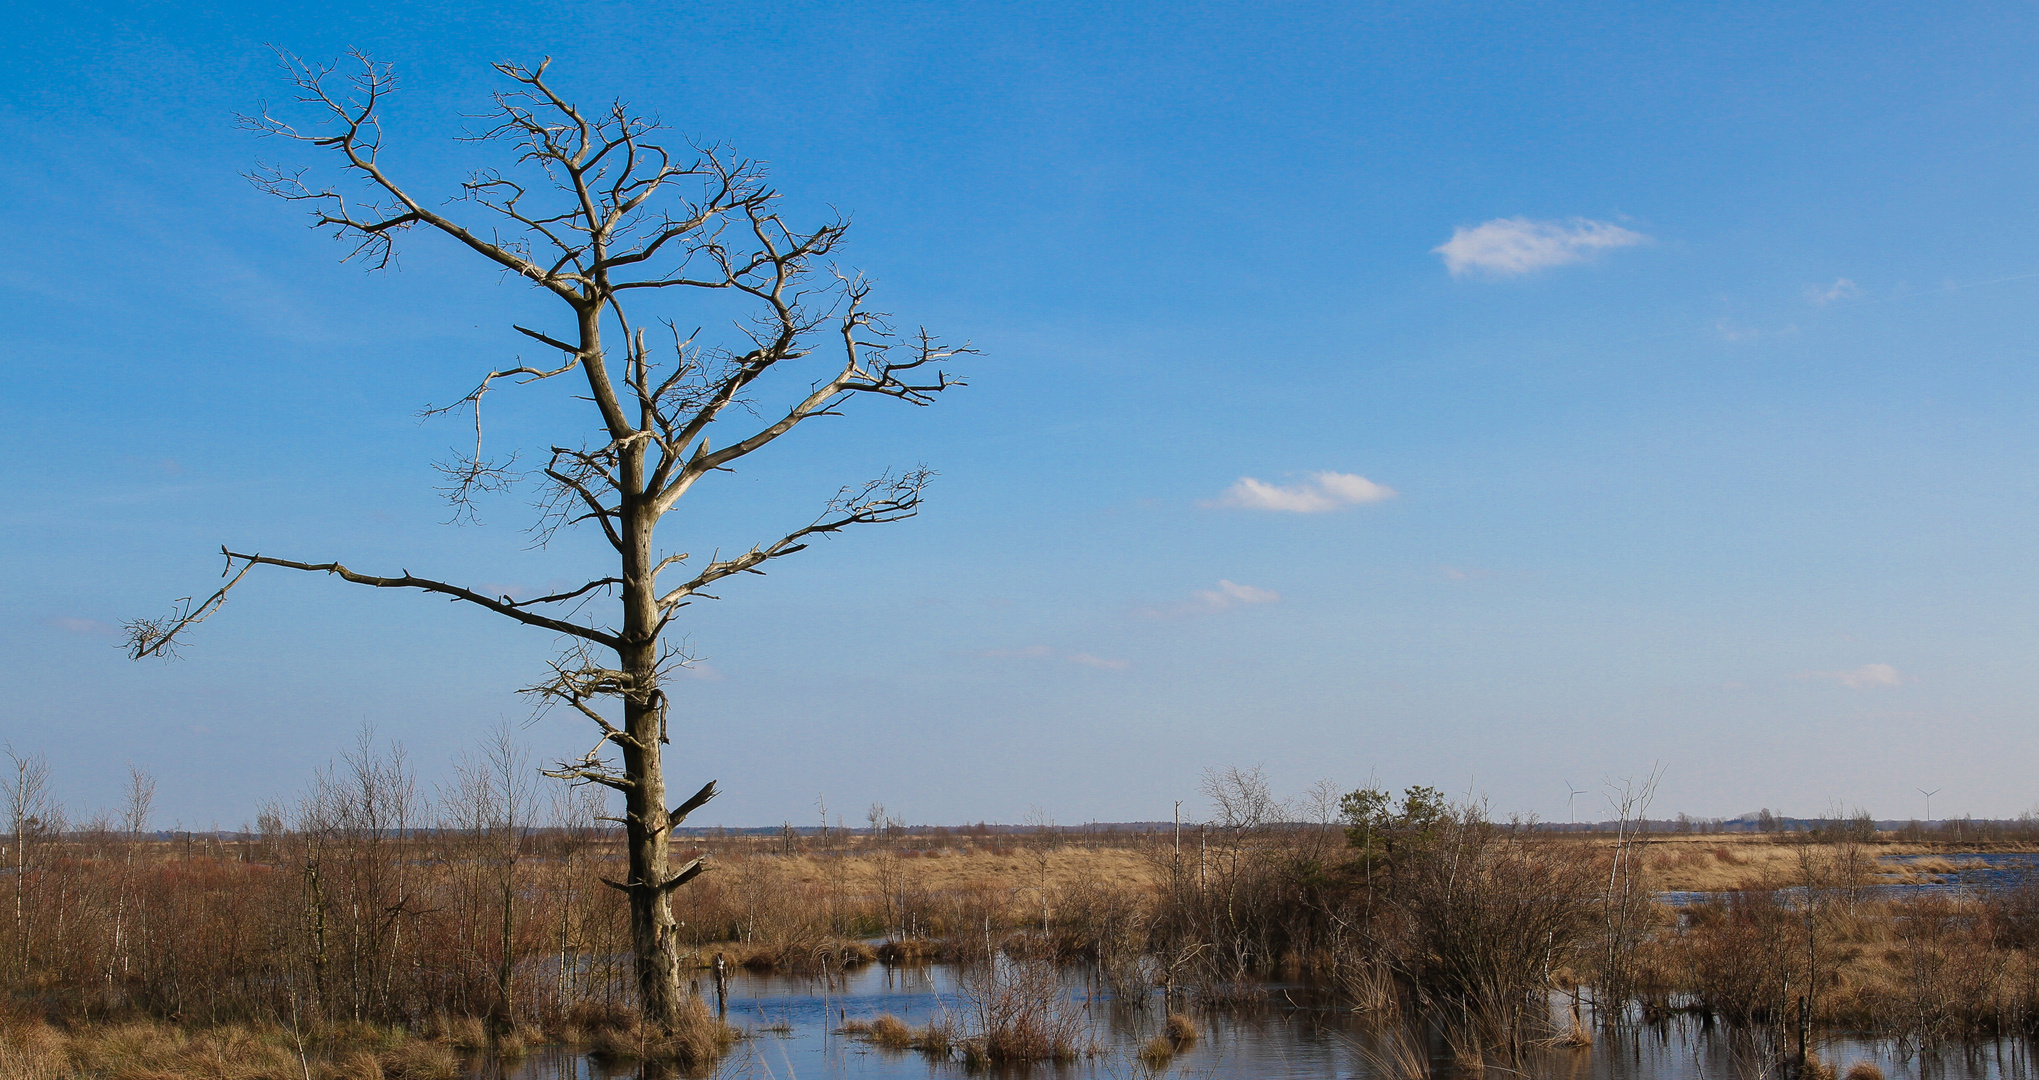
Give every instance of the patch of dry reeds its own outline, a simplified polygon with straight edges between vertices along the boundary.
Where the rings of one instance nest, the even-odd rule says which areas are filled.
[[[903,1050],[911,1048],[914,1042],[914,1031],[896,1015],[885,1012],[870,1023],[867,1035],[868,1040],[874,1044],[888,1049]]]
[[[684,1000],[677,1023],[669,1030],[662,1030],[632,1018],[631,1023],[592,1032],[587,1045],[591,1056],[605,1059],[676,1065],[683,1069],[701,1068],[715,1062],[737,1038],[736,1031],[711,1013],[702,998],[688,995]]]

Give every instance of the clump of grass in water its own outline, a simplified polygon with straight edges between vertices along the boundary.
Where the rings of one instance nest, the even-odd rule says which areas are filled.
[[[932,1057],[947,1058],[951,1055],[958,1041],[953,1020],[946,1013],[929,1021],[920,1031],[914,1043],[915,1048]]]
[[[659,1063],[670,1063],[685,1068],[696,1068],[713,1063],[733,1044],[737,1035],[735,1030],[712,1014],[703,999],[690,995],[679,1010],[677,1022],[670,1031],[661,1031],[632,1017],[626,1022],[603,1027],[591,1033],[589,1052],[592,1057]]]
[[[896,1015],[886,1013],[873,1020],[869,1027],[868,1038],[874,1044],[888,1049],[903,1050],[911,1048],[915,1040],[913,1030]]]

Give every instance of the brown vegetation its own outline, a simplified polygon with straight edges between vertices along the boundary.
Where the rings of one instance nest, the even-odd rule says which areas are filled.
[[[1894,854],[1913,878],[1959,869],[1954,854],[1872,835],[1569,835],[1499,821],[1423,790],[1362,800],[1357,817],[1300,824],[1247,772],[1218,775],[1229,817],[1181,834],[1088,834],[1043,827],[1024,834],[939,830],[816,837],[697,834],[683,843],[716,867],[675,899],[676,924],[694,965],[719,952],[735,966],[827,974],[863,963],[963,962],[967,1006],[961,1020],[866,1029],[877,1043],[984,1061],[1063,1060],[1088,1050],[1081,1009],[1058,978],[1058,965],[1082,960],[1122,1003],[1144,1008],[1159,987],[1171,1054],[1195,1037],[1189,1011],[1257,998],[1271,975],[1314,978],[1387,1027],[1428,1022],[1466,1057],[1591,1044],[1593,1023],[1690,1006],[1757,1034],[1777,1053],[1810,1052],[1809,1030],[1832,1025],[1890,1033],[1915,1046],[2039,1027],[2039,884],[1979,896],[1878,899],[1867,886],[1889,879]],[[150,836],[142,777],[123,816],[71,827],[35,790],[22,791],[5,857],[15,911],[0,918],[0,986],[17,1020],[0,1021],[4,1076],[127,1054],[143,1072],[184,1052],[245,1060],[249,1077],[279,1062],[339,1075],[373,1057],[385,1076],[431,1076],[458,1049],[507,1051],[554,1040],[620,1058],[712,1059],[733,1035],[693,996],[670,1035],[636,1024],[624,902],[598,879],[622,873],[623,850],[587,803],[520,790],[505,746],[490,747],[433,801],[415,793],[402,757],[362,745],[289,806],[271,808],[245,836]],[[1652,899],[1667,886],[1726,881],[1748,886],[1675,911]],[[1574,1006],[1551,1013],[1551,990],[1571,991]]]

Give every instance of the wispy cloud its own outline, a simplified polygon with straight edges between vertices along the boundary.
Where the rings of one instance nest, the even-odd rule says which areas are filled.
[[[116,627],[101,621],[87,618],[69,617],[55,617],[45,620],[45,624],[53,628],[69,633],[89,636],[106,637],[117,637],[120,632]]]
[[[1278,603],[1282,598],[1278,592],[1221,579],[1216,590],[1196,590],[1188,601],[1142,608],[1137,612],[1141,617],[1167,619],[1217,613],[1239,607]]]
[[[1838,301],[1854,299],[1860,295],[1861,290],[1852,280],[1845,278],[1838,278],[1829,286],[1807,285],[1802,292],[1806,300],[1816,306],[1823,306]]]
[[[1271,484],[1252,477],[1241,477],[1221,497],[1202,503],[1205,507],[1235,508],[1298,513],[1319,513],[1354,505],[1377,502],[1396,497],[1395,489],[1373,482],[1362,476],[1325,471],[1313,473],[1306,482],[1290,485]]]
[[[1809,671],[1798,673],[1797,678],[1807,680],[1825,680],[1838,682],[1844,686],[1856,689],[1885,688],[1898,687],[1911,680],[1892,665],[1885,663],[1871,663],[1855,669],[1842,671]]]
[[[1788,324],[1778,329],[1767,330],[1762,328],[1739,324],[1726,317],[1715,320],[1714,329],[1722,340],[1732,343],[1738,343],[1762,339],[1782,337],[1793,337],[1799,333],[1799,328],[1794,324]]]
[[[1116,671],[1127,670],[1131,665],[1129,660],[1101,657],[1088,653],[1058,651],[1044,645],[1034,645],[1016,649],[979,650],[975,655],[992,659],[1054,659],[1098,669]]]
[[[1431,250],[1441,255],[1449,272],[1455,276],[1483,273],[1495,276],[1515,276],[1543,269],[1582,262],[1601,251],[1648,243],[1651,237],[1607,222],[1578,218],[1561,221],[1538,221],[1519,216],[1489,220],[1476,226],[1456,228],[1450,240]]]

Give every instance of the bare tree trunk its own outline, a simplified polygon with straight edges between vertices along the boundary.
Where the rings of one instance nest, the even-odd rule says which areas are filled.
[[[623,755],[627,772],[639,780],[626,794],[626,831],[629,877],[626,888],[630,903],[630,920],[640,1006],[647,1021],[668,1029],[677,1019],[681,1002],[677,929],[668,901],[669,835],[662,767],[658,709],[649,708],[639,700],[625,699],[626,730],[637,745],[624,747]],[[656,677],[648,657],[625,657],[625,670]]]

